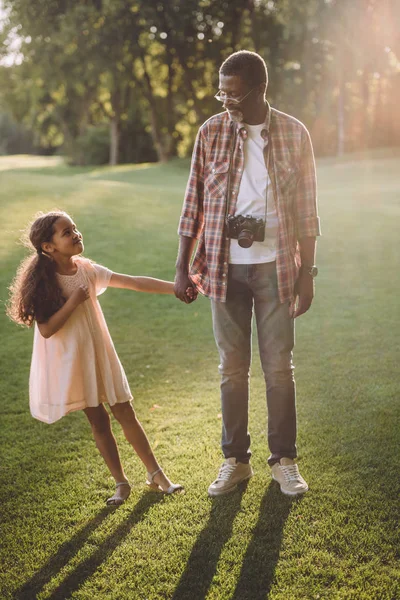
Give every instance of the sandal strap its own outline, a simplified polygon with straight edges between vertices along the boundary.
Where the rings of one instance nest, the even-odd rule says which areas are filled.
[[[151,484],[154,483],[154,478],[158,473],[162,472],[162,468],[160,468],[150,473],[151,472],[147,472],[147,476],[149,481]]]
[[[116,482],[116,487],[120,487],[121,486],[126,485],[130,486],[129,482],[125,481],[123,482]]]

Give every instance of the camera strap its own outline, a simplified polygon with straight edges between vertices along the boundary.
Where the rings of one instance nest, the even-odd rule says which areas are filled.
[[[235,150],[237,135],[237,128],[236,123],[232,122],[233,131],[233,135],[230,148],[230,156],[228,172],[227,187],[226,191],[225,204],[225,224],[227,219],[231,195],[230,191],[231,185],[231,172],[233,160],[233,155]]]
[[[228,174],[227,186],[225,202],[225,223],[228,215],[230,201],[231,197],[231,173],[234,153],[236,144],[237,136],[237,127],[236,123],[232,122],[233,130],[233,135],[230,148],[230,156]],[[266,157],[265,161],[267,170],[267,184],[266,189],[265,210],[264,221],[266,225],[267,219],[267,210],[268,194],[270,178],[269,172],[270,162],[270,146],[271,146],[269,130],[267,136],[267,148]]]
[[[270,139],[269,130],[267,133],[267,141],[266,160],[265,158],[267,173],[267,183],[266,190],[265,209],[265,213],[264,222],[266,226],[267,220],[267,216],[268,198],[268,194],[270,179],[269,165],[270,161]],[[264,150],[263,148],[263,152],[264,154]]]

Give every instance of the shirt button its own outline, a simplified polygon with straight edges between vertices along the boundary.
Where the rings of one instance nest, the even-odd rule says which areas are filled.
[[[226,266],[227,266],[227,262],[224,262],[223,265]]]
[[[226,275],[227,274],[223,273],[222,277],[226,277]]]
[[[223,282],[222,285],[225,286],[226,286],[226,282]]]

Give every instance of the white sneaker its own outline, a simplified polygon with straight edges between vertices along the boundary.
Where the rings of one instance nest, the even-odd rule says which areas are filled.
[[[281,458],[279,462],[275,463],[272,467],[272,478],[280,484],[280,488],[283,493],[290,496],[294,496],[302,494],[308,491],[308,486],[304,479],[300,475],[298,467],[291,458]]]
[[[235,457],[225,459],[218,474],[217,478],[210,486],[208,490],[209,496],[214,497],[228,493],[236,489],[237,485],[243,481],[247,480],[253,476],[253,471],[251,466],[252,465],[238,462],[237,463]]]

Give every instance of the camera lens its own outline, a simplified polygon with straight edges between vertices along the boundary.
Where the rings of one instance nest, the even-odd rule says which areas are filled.
[[[247,229],[242,229],[238,235],[238,245],[244,248],[248,248],[252,246],[254,238],[254,235],[252,231]]]

